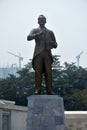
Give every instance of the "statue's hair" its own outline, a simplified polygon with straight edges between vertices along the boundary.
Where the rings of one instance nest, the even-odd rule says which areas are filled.
[[[44,20],[44,23],[46,23],[46,17],[44,15],[40,15],[38,18],[38,22],[39,24],[39,20],[42,19]]]

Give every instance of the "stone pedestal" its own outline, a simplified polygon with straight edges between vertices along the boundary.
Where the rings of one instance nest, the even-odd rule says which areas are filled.
[[[28,98],[28,106],[27,121],[27,130],[66,130],[65,119],[64,113],[63,100],[62,98],[56,95],[33,95],[29,97]]]

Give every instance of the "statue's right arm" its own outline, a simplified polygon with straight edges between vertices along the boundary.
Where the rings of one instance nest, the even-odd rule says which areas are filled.
[[[29,41],[35,39],[36,33],[35,34],[35,29],[33,29],[29,34],[27,37],[28,42]]]
[[[34,29],[33,29],[27,37],[28,42],[29,41],[32,40],[36,38],[39,38],[37,37],[43,34],[43,33],[44,32],[40,31],[39,32]]]

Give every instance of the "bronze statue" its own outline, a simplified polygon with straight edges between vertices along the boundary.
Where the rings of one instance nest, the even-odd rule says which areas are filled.
[[[52,89],[52,70],[51,65],[53,61],[52,56],[51,49],[56,48],[57,46],[56,40],[53,32],[45,27],[46,19],[44,15],[40,15],[38,18],[38,21],[39,27],[31,30],[31,31],[27,37],[28,42],[29,41],[34,39],[36,44],[35,47],[35,48],[32,64],[35,71],[35,94],[41,94],[41,90],[42,78],[43,73],[45,74],[46,88],[46,93],[50,95],[51,94],[53,94]]]

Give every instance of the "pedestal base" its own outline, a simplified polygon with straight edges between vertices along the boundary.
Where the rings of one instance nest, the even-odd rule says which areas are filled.
[[[33,95],[29,97],[28,98],[28,107],[27,122],[27,130],[66,130],[65,119],[64,113],[63,98],[60,97],[56,95]]]

